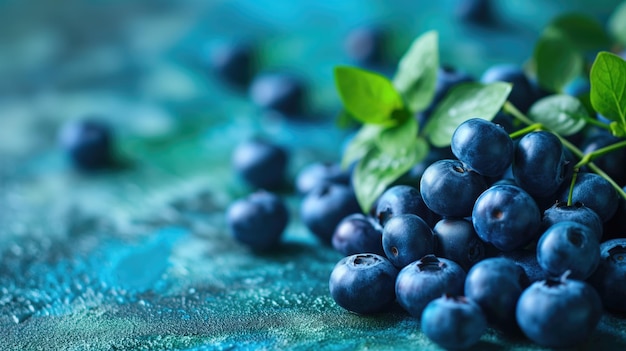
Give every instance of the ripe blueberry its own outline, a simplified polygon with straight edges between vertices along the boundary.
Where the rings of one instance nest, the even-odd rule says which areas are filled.
[[[337,304],[347,310],[359,314],[369,314],[382,311],[392,303],[395,299],[394,285],[398,272],[396,268],[385,258],[375,254],[368,253],[354,255],[343,258],[335,266],[330,276],[329,284],[330,294]]]
[[[287,208],[281,198],[272,193],[261,190],[254,193],[243,199],[238,200],[229,206],[227,213],[227,222],[231,232],[235,239],[248,246],[255,251],[265,251],[276,247],[286,226],[287,226],[289,217]]]

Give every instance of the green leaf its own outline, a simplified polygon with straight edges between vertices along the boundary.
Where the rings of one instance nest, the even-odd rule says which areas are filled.
[[[542,35],[536,44],[533,55],[537,79],[540,85],[549,91],[556,92],[561,92],[564,86],[582,73],[584,63],[584,59],[582,54],[566,37],[558,35]]]
[[[349,128],[353,126],[357,123],[355,119],[351,116],[349,112],[348,113],[345,109],[340,111],[340,113],[336,116],[335,123],[336,126],[341,129],[345,129]]]
[[[408,51],[404,54],[399,63],[398,70],[393,80],[394,85],[404,98],[410,110],[414,113],[424,110],[429,106],[434,96],[439,64],[438,39],[438,35],[436,31],[429,31],[414,40]]]
[[[354,162],[364,157],[366,153],[376,145],[377,139],[383,128],[382,126],[378,125],[364,124],[357,133],[350,141],[344,152],[341,165],[345,169],[349,167]]]
[[[622,2],[614,11],[608,21],[608,29],[611,34],[617,41],[623,45],[626,45],[626,2]]]
[[[591,68],[590,77],[591,88],[590,95],[592,105],[594,109],[605,117],[613,121],[618,121],[626,125],[626,62],[618,56],[607,52],[602,52],[598,54]]]
[[[437,107],[429,119],[423,131],[425,135],[434,146],[441,147],[450,145],[451,138],[458,125],[471,118],[482,118],[487,120],[491,120],[501,108],[508,96],[512,88],[511,84],[502,82],[495,82],[490,84],[472,83],[465,83],[457,85],[449,92],[441,103]]]
[[[579,99],[568,95],[552,95],[539,100],[533,104],[529,111],[529,117],[536,122],[540,123],[560,135],[567,136],[574,134],[579,131],[585,126],[586,122],[585,117],[590,118],[584,106]]]
[[[407,118],[403,123],[383,129],[378,136],[377,141],[377,145],[385,154],[394,155],[397,153],[402,153],[406,152],[406,148],[411,147],[417,137],[418,126],[415,118]]]
[[[626,137],[626,126],[623,124],[619,122],[611,122],[610,124],[610,128],[613,135],[621,138]]]
[[[425,158],[428,152],[428,144],[423,138],[416,138],[413,143],[406,148],[406,152],[390,155],[375,147],[369,150],[367,154],[361,160],[354,171],[353,178],[353,184],[357,199],[364,213],[368,212],[378,197],[384,192],[387,187],[413,167],[416,164]]]
[[[334,73],[336,86],[344,106],[347,111],[354,117],[363,123],[384,124],[393,123],[392,114],[395,110],[403,108],[403,102],[401,97],[392,84],[387,78],[381,75],[354,67],[341,66],[335,68]]]
[[[581,14],[572,13],[560,16],[553,20],[546,29],[546,33],[555,33],[558,35],[563,36],[578,49],[584,51],[607,48],[611,45],[611,40],[600,23],[591,17]]]

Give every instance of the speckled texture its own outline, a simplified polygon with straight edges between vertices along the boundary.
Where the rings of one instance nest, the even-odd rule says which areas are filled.
[[[42,31],[45,26],[9,10],[1,12],[2,23],[14,29],[15,42],[27,37],[46,59],[39,63],[20,62],[23,71],[8,69],[9,78],[22,78],[14,88],[0,82],[0,103],[0,302],[0,350],[108,350],[357,349],[400,349],[439,350],[420,333],[418,321],[399,309],[367,318],[344,311],[333,302],[328,291],[328,276],[340,256],[328,246],[321,245],[297,219],[300,198],[288,188],[283,192],[293,216],[282,246],[269,254],[255,255],[232,239],[226,230],[223,211],[230,202],[250,191],[233,175],[229,155],[238,141],[259,133],[290,147],[290,177],[311,161],[337,161],[346,132],[336,129],[332,120],[339,108],[332,84],[331,67],[347,60],[341,53],[341,38],[351,26],[374,19],[389,23],[398,35],[391,51],[397,56],[414,36],[430,28],[441,29],[443,59],[449,63],[463,63],[476,75],[490,63],[506,60],[522,63],[540,26],[534,5],[505,5],[507,14],[520,14],[510,29],[527,24],[529,29],[518,33],[511,42],[499,31],[488,45],[480,42],[486,30],[445,24],[452,1],[446,0],[419,12],[412,9],[414,1],[399,1],[394,9],[376,1],[346,1],[332,9],[304,1],[313,20],[301,21],[291,13],[296,2],[284,2],[272,12],[271,2],[190,2],[176,6],[160,0],[154,7],[119,5],[91,10],[92,17],[74,15],[88,5],[36,7],[40,13],[67,20],[62,28],[79,33],[74,46],[63,46],[63,35]],[[196,63],[201,41],[250,32],[266,47],[262,59],[266,68],[293,64],[312,84],[311,109],[320,122],[289,122],[261,113],[240,93],[225,90]],[[117,151],[126,162],[122,169],[85,176],[70,170],[56,144],[56,132],[64,121],[94,110],[107,116],[117,132]],[[607,315],[583,349],[626,349],[626,319]],[[509,340],[490,330],[474,350],[535,350],[540,348],[523,340]],[[540,18],[544,21],[564,7],[561,1],[544,2]],[[113,64],[91,71],[81,64],[96,57]],[[604,16],[616,1],[596,0],[597,13]],[[105,24],[120,27],[100,37],[89,28]],[[118,38],[131,58],[98,48],[116,48]],[[571,1],[571,9],[585,8],[586,1]],[[49,46],[37,46],[42,35]],[[136,22],[123,16],[136,13]],[[0,60],[0,70],[10,67]],[[35,16],[34,8],[22,9]]]

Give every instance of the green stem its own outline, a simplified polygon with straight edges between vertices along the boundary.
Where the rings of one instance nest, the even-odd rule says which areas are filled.
[[[591,161],[591,158],[601,156],[599,154],[591,157],[585,163],[591,170],[608,181],[622,198],[626,199],[626,192],[606,173]],[[512,115],[517,119],[531,127],[535,123],[518,110],[514,105],[507,101],[503,107],[504,111]],[[577,165],[585,159],[586,155],[577,147],[566,139],[561,136],[557,133],[551,132],[558,137],[562,144],[578,158],[582,160]],[[623,141],[595,151],[597,152],[602,151],[602,155],[604,154],[626,146],[626,141]],[[573,190],[570,187],[570,196]],[[542,129],[547,130],[543,125]],[[574,170],[577,171],[576,165]],[[568,197],[568,203],[570,200],[568,195]]]
[[[531,125],[535,123],[535,122],[531,120],[527,117],[520,111],[511,103],[508,101],[506,101],[503,106],[503,108],[505,112],[510,114],[517,119],[524,123],[528,125]]]
[[[616,143],[603,148],[598,149],[585,155],[573,168],[579,168],[589,163],[594,159],[619,149],[626,147],[626,141],[622,141],[617,143]]]
[[[609,131],[611,131],[610,125],[607,124],[599,121],[597,119],[584,115],[583,117],[586,123],[605,129]]]
[[[575,167],[574,171],[570,185],[567,201],[567,206],[571,206],[572,204],[572,200],[573,196],[574,186],[576,182],[578,174],[578,169],[576,168]]]
[[[541,130],[544,126],[540,123],[534,123],[524,128],[514,132],[509,135],[511,139],[514,139],[527,134],[534,131]]]

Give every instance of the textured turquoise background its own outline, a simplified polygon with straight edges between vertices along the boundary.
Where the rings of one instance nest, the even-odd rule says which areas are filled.
[[[573,9],[605,19],[618,1],[498,1],[502,25],[493,30],[456,22],[453,1],[236,1],[160,1],[140,2],[110,1],[0,2],[0,172],[0,350],[145,350],[314,349],[439,349],[420,334],[418,322],[400,310],[372,317],[356,316],[338,307],[329,296],[327,279],[340,254],[320,244],[298,221],[299,197],[285,191],[293,217],[279,250],[259,257],[237,243],[226,232],[223,211],[230,202],[250,191],[233,175],[229,162],[231,150],[238,141],[259,133],[290,147],[290,177],[314,160],[338,160],[345,133],[332,124],[340,105],[332,83],[332,66],[349,62],[342,50],[342,40],[351,27],[373,21],[385,24],[392,34],[390,60],[397,59],[415,36],[429,29],[439,29],[442,62],[457,65],[477,76],[490,64],[505,62],[521,64],[528,58],[540,30],[552,16]],[[200,62],[203,54],[224,39],[248,38],[261,48],[261,69],[283,68],[298,72],[310,82],[310,113],[317,122],[291,122],[259,112],[244,93],[225,89]],[[57,128],[65,121],[88,113],[104,115],[116,129],[118,153],[129,162],[125,169],[83,176],[70,169],[56,143]],[[581,349],[626,349],[625,319],[607,315],[594,335]],[[490,330],[475,350],[541,349],[523,340],[509,340]]]

